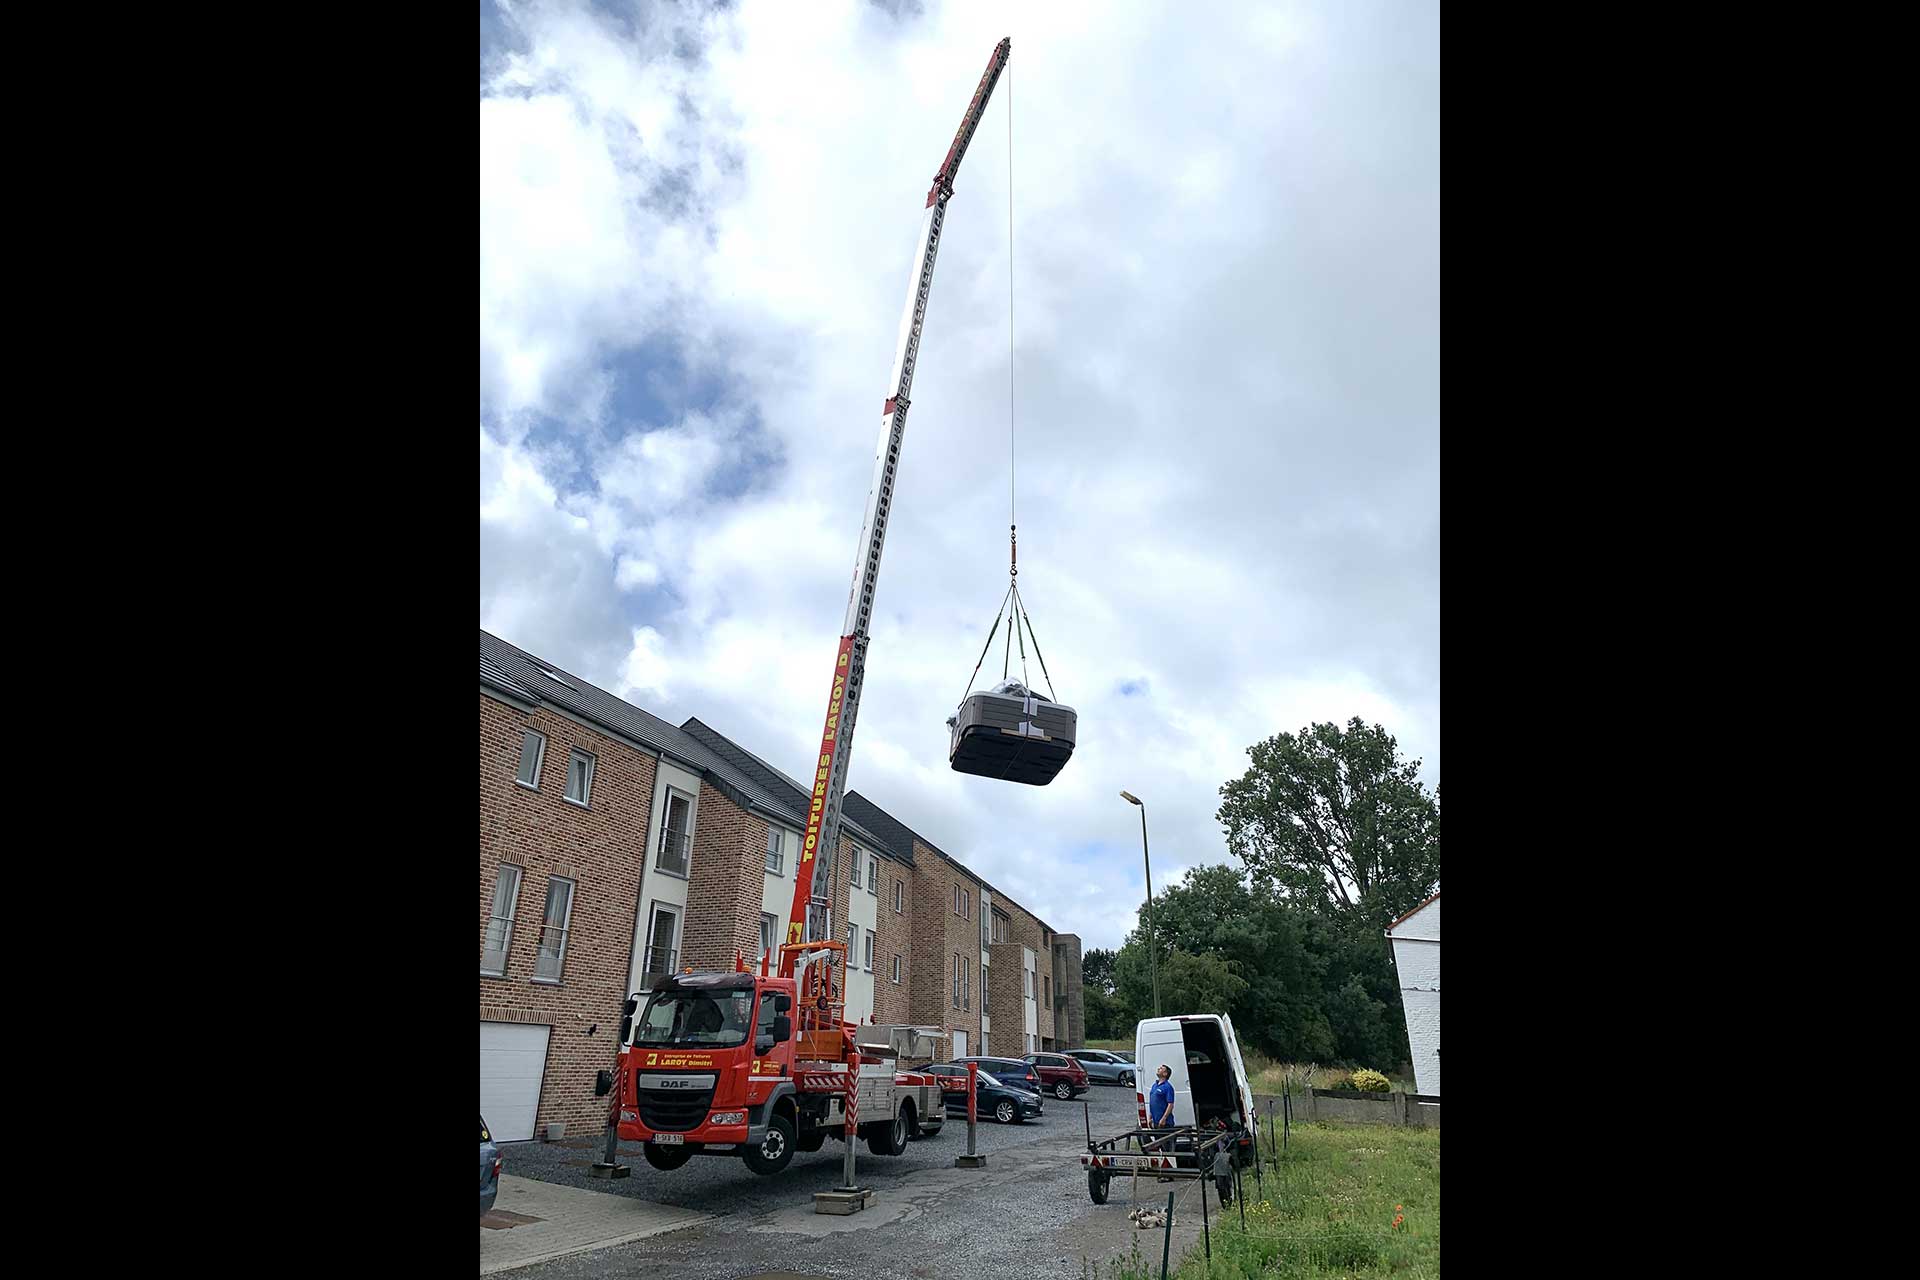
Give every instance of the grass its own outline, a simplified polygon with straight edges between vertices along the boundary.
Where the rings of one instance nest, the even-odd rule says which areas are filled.
[[[1290,1079],[1293,1092],[1299,1093],[1306,1085],[1320,1089],[1350,1088],[1349,1078],[1354,1068],[1346,1066],[1278,1062],[1255,1051],[1247,1053],[1246,1062],[1251,1088],[1258,1094],[1281,1094]],[[1411,1075],[1387,1070],[1393,1091],[1418,1092]]]
[[[1263,1187],[1248,1170],[1242,1173],[1247,1220],[1243,1231],[1239,1206],[1211,1205],[1211,1260],[1198,1243],[1169,1274],[1179,1280],[1236,1280],[1265,1277],[1422,1280],[1440,1275],[1439,1130],[1390,1126],[1293,1125],[1285,1150],[1269,1158],[1263,1146]],[[1160,1232],[1134,1231],[1137,1252],[1108,1264],[1100,1280],[1157,1280]],[[1175,1214],[1190,1224],[1200,1216],[1197,1184],[1182,1183]]]

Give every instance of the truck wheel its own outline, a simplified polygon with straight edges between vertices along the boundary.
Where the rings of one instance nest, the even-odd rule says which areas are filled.
[[[907,1142],[912,1113],[911,1104],[902,1103],[891,1123],[870,1133],[866,1141],[871,1153],[883,1156],[897,1156],[905,1150]]]
[[[1018,1109],[1015,1103],[1010,1100],[1003,1100],[997,1104],[994,1112],[996,1120],[1004,1124],[1013,1123],[1018,1116]]]
[[[785,1113],[775,1113],[770,1119],[765,1136],[757,1146],[747,1148],[744,1153],[744,1160],[748,1168],[757,1174],[768,1175],[780,1173],[791,1163],[795,1150],[795,1128],[793,1119]]]
[[[1102,1170],[1088,1170],[1088,1188],[1091,1201],[1097,1205],[1105,1204],[1108,1198],[1110,1182],[1110,1175]]]
[[[818,1152],[823,1146],[827,1136],[825,1130],[815,1127],[802,1132],[796,1136],[795,1145],[797,1150],[804,1153]]]
[[[683,1167],[691,1157],[692,1153],[686,1146],[663,1146],[650,1142],[643,1144],[643,1155],[648,1164],[659,1170],[670,1171]]]
[[[1062,1100],[1070,1100],[1072,1093],[1072,1087],[1068,1082],[1063,1080],[1056,1083],[1054,1090],[1055,1096]]]

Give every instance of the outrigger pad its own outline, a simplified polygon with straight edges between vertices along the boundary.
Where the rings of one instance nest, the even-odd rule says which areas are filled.
[[[1071,707],[1048,701],[1022,689],[1023,696],[993,692],[975,693],[964,700],[951,720],[950,765],[954,771],[1040,786],[1049,784],[1071,757],[1077,735],[1077,715]]]

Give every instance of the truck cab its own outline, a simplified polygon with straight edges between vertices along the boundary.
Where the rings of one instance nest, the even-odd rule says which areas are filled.
[[[618,1132],[621,1139],[643,1143],[647,1162],[660,1169],[678,1168],[695,1154],[741,1155],[759,1172],[778,1172],[791,1160],[799,1129],[793,1068],[795,1049],[791,1012],[795,1002],[795,980],[743,972],[668,975],[658,980],[641,1005],[638,996],[629,1002],[631,1025],[624,1024]]]

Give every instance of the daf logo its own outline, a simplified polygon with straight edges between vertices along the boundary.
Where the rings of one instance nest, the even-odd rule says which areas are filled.
[[[676,1074],[642,1073],[636,1077],[636,1088],[647,1091],[690,1091],[708,1089],[714,1087],[717,1077],[713,1074]]]

